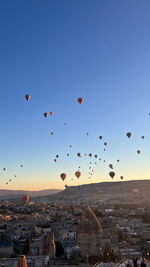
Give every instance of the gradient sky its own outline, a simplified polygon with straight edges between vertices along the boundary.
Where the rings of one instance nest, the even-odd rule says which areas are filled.
[[[51,188],[64,188],[64,184],[73,185],[89,183],[88,174],[89,158],[84,157],[80,159],[76,157],[76,152],[97,154],[107,161],[94,165],[95,173],[91,182],[111,181],[108,175],[110,170],[107,164],[114,163],[116,175],[115,181],[120,180],[120,175],[124,175],[124,180],[137,179],[150,179],[150,167],[149,161],[150,149],[150,119],[149,115],[150,109],[150,0],[143,0],[43,0],[0,0],[0,140],[0,188],[33,190]],[[79,181],[73,176],[79,165],[81,167],[82,175]],[[45,119],[42,114],[54,110],[54,116]],[[61,172],[66,172],[68,176],[64,183],[59,176]],[[133,135],[130,141],[126,136],[126,131],[132,131]],[[77,104],[77,97],[83,97],[84,101],[82,105]],[[52,162],[56,154],[60,155],[58,163]],[[32,96],[28,103],[24,97],[27,93]],[[108,142],[107,152],[103,151],[104,147],[103,142]],[[6,182],[12,177],[12,182],[6,186]],[[141,148],[141,154],[137,155],[136,150]],[[103,141],[99,140],[99,135],[103,136]],[[141,135],[145,135],[145,139],[141,140]],[[115,163],[119,157],[121,163]],[[24,164],[24,168],[20,168],[20,164]],[[54,136],[49,135],[54,130]],[[68,126],[63,126],[66,121]],[[85,136],[88,131],[90,136]],[[70,152],[70,157],[65,156]],[[68,148],[71,143],[72,149]],[[2,170],[5,166],[6,172]],[[16,173],[17,177],[13,178]]]

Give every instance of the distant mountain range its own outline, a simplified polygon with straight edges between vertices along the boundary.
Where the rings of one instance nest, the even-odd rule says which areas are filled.
[[[95,199],[98,197],[102,199],[109,197],[111,198],[109,199],[121,199],[125,196],[125,199],[128,194],[129,198],[133,196],[133,192],[134,188],[139,190],[138,196],[150,195],[150,180],[130,180],[132,181],[107,182],[95,183],[87,184],[76,186],[66,186],[66,189],[62,191],[52,195],[42,196],[39,198],[42,200],[49,200],[56,199],[54,200],[60,199],[65,200],[74,200],[74,199],[78,200],[79,198],[84,199],[92,198]]]
[[[38,191],[34,191],[12,190],[0,190],[0,199],[8,199],[21,198],[23,194],[27,194],[28,192],[29,196],[33,199],[33,201],[39,200],[38,201],[58,200],[56,199],[63,200],[74,200],[74,199],[78,200],[79,198],[84,199],[92,198],[95,199],[98,197],[102,199],[109,197],[111,198],[109,199],[122,199],[128,195],[130,200],[130,197],[134,196],[133,195],[133,189],[138,189],[139,191],[138,196],[150,195],[150,180],[132,180],[130,181],[124,181],[114,182],[116,181],[108,182],[94,183],[81,185],[77,186],[66,186],[65,190],[54,189],[50,189]]]
[[[22,195],[27,194],[29,194],[30,197],[44,196],[47,195],[55,194],[61,191],[62,190],[56,189],[48,189],[44,190],[36,191],[14,190],[0,190],[0,200],[5,199],[10,199],[22,197]]]

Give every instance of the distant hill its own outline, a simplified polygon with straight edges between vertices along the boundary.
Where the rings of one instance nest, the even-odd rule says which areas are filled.
[[[0,200],[5,199],[12,199],[22,197],[23,194],[27,194],[28,193],[30,197],[44,196],[47,195],[55,194],[61,191],[62,190],[56,189],[48,189],[44,190],[36,191],[14,190],[0,190]]]
[[[66,186],[66,189],[56,194],[44,196],[44,197],[40,197],[42,201],[42,198],[45,200],[58,199],[66,199],[68,200],[82,198],[82,199],[91,198],[96,198],[96,196],[99,196],[100,198],[110,196],[110,198],[121,198],[126,195],[132,196],[133,194],[133,189],[138,188],[139,192],[139,195],[144,194],[150,194],[150,180],[134,180],[130,181],[110,182],[94,183],[76,186]]]

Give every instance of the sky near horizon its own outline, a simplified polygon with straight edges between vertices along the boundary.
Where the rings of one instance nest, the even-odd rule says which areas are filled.
[[[116,175],[113,181],[119,181],[122,174],[124,180],[139,179],[150,179],[150,166],[149,162],[150,150],[150,45],[150,2],[146,0],[106,0],[13,0],[0,0],[0,124],[0,189],[15,189],[36,190],[50,188],[64,188],[64,184],[75,185],[93,182],[112,181],[108,174],[110,170],[108,164],[113,163]],[[80,160],[76,155],[77,152],[98,154],[102,161],[92,159],[94,174],[88,180],[89,157],[82,156]],[[79,180],[73,175],[80,165],[82,174]],[[43,113],[53,111],[55,115],[44,118]],[[60,176],[64,171],[68,176],[63,183]],[[80,106],[77,101],[77,97],[83,97],[84,101]],[[24,99],[25,94],[30,94],[31,98],[28,102]],[[129,140],[126,136],[127,131],[132,131],[132,136]],[[56,154],[60,155],[57,163],[53,161]],[[105,153],[103,142],[108,142]],[[141,155],[136,154],[137,149],[141,149]],[[12,182],[6,185],[7,180],[12,178]],[[99,135],[103,135],[103,141],[99,140]],[[54,130],[54,135],[49,134]],[[145,139],[140,139],[143,134]],[[6,172],[2,171],[5,166]],[[69,153],[69,158],[65,155]],[[117,164],[117,159],[121,160]],[[23,163],[23,168],[19,167]],[[17,177],[13,177],[16,173]]]

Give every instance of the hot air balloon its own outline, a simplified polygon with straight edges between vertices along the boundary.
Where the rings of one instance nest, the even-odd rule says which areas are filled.
[[[66,127],[66,122],[64,124]]]
[[[123,180],[123,176],[120,176],[120,179]]]
[[[28,101],[30,99],[30,95],[26,94],[28,95],[25,95],[26,100]]]
[[[104,145],[107,146],[107,142],[104,142]]]
[[[139,191],[136,187],[134,190],[133,188],[133,194],[136,195],[137,195]]]
[[[54,159],[54,163],[55,162],[58,160]]]
[[[72,148],[72,145],[70,145],[70,148]]]
[[[5,169],[7,168],[3,168],[3,171],[7,170]]]
[[[66,155],[69,156],[69,153]]]
[[[57,158],[60,156],[57,154],[56,157]]]
[[[86,133],[87,137],[89,134],[90,133]]]
[[[115,175],[115,172],[109,172],[110,177],[113,179]]]
[[[89,153],[89,156],[92,157],[92,153]]]
[[[99,157],[96,155],[98,154],[94,155],[95,158]]]
[[[51,110],[50,113],[51,117],[53,114],[53,112]]]
[[[45,116],[43,117],[48,117],[48,113],[45,112],[43,115]]]
[[[99,136],[100,141],[102,138],[102,136]]]
[[[144,136],[141,136],[142,139],[144,139]]]
[[[113,168],[113,164],[109,164],[109,166],[112,170]]]
[[[11,179],[8,180],[11,182]]]
[[[83,100],[83,98],[78,98],[78,103],[81,104],[82,104]]]
[[[13,176],[16,177],[16,175]]]
[[[97,164],[97,162],[94,163]]]
[[[64,181],[67,175],[65,174],[67,173],[62,173],[60,176],[63,181]]]
[[[6,184],[8,185],[8,181]]]
[[[86,156],[88,154],[85,153],[84,155]]]
[[[89,163],[92,164],[92,162]]]
[[[140,154],[142,152],[139,150],[137,150],[137,153]]]
[[[76,171],[75,174],[78,179],[79,179],[80,175],[81,177],[81,172],[80,171]]]
[[[103,150],[106,151],[106,149]]]
[[[88,168],[91,169],[91,167]]]
[[[118,158],[117,162],[121,161],[119,160]]]
[[[106,162],[105,159],[104,162]]]
[[[77,156],[80,157],[81,157],[81,153],[77,153]]]
[[[23,166],[24,165],[21,165],[21,169]]]
[[[101,158],[98,159],[101,160]]]
[[[80,165],[78,168],[80,169]]]
[[[53,133],[55,132],[51,132],[51,135],[55,134]]]
[[[126,134],[128,138],[130,138],[132,134],[131,132],[127,132],[127,134]]]
[[[29,196],[27,195],[23,195],[22,197],[22,201],[25,205],[29,200]]]

